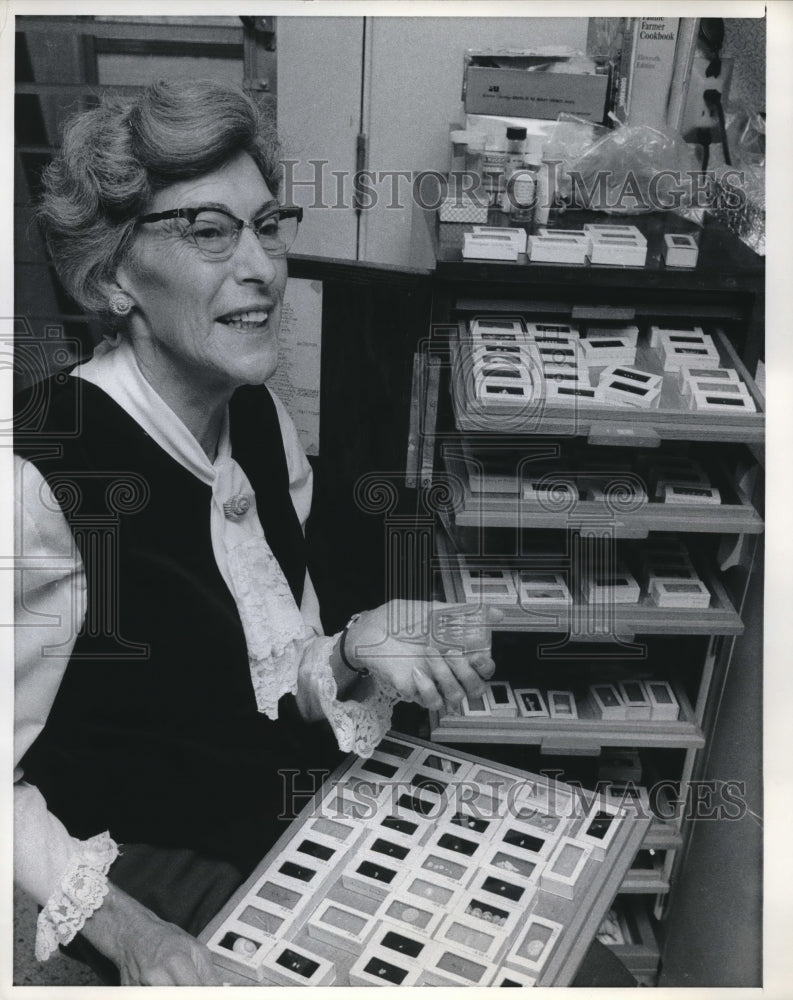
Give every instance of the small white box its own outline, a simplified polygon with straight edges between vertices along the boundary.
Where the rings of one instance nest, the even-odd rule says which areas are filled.
[[[245,928],[253,927],[263,938],[284,939],[290,935],[296,922],[292,916],[276,906],[272,906],[256,895],[246,895],[240,903],[236,906],[231,915],[231,919]]]
[[[429,823],[391,812],[389,803],[366,828],[373,827],[373,832],[379,833],[384,837],[395,841],[411,848],[419,846],[424,840],[431,827]]]
[[[588,234],[592,239],[605,237],[616,238],[628,238],[642,245],[646,246],[647,240],[640,230],[635,226],[624,224],[591,223],[583,225],[583,231]]]
[[[503,801],[515,794],[526,786],[533,788],[533,782],[529,781],[523,776],[518,776],[512,773],[500,770],[494,765],[485,764],[480,766],[474,764],[469,775],[468,782],[469,788],[478,790],[492,799]],[[467,799],[472,805],[476,805],[476,800]]]
[[[590,241],[582,234],[576,234],[552,232],[551,233],[531,235],[528,242],[528,252],[529,260],[533,262],[541,262],[575,264],[585,264],[590,248]]]
[[[651,719],[651,706],[648,693],[642,681],[637,679],[630,679],[619,683],[618,688],[621,697],[625,704],[627,719]]]
[[[689,327],[667,327],[653,324],[650,328],[650,333],[649,344],[651,348],[657,350],[660,348],[662,339],[667,335],[686,336],[691,337],[702,338],[705,336],[702,327],[697,325]]]
[[[326,868],[334,868],[348,851],[336,841],[332,839],[316,833],[310,834],[302,831],[290,842],[289,849],[295,851],[295,857],[302,857],[311,867]]]
[[[398,739],[390,735],[386,735],[376,746],[375,751],[378,754],[405,765],[415,755],[419,752],[418,748],[412,744]]]
[[[404,838],[400,836],[392,836],[382,829],[377,829],[367,833],[360,845],[358,852],[363,854],[375,856],[382,862],[395,866],[410,866],[412,858],[418,845],[414,843],[406,843]]]
[[[517,248],[520,253],[526,252],[528,234],[526,230],[522,228],[508,227],[496,227],[477,224],[472,227],[473,233],[479,236],[507,236],[515,243]]]
[[[533,915],[524,930],[519,933],[516,943],[508,952],[504,962],[507,967],[531,973],[540,973],[548,960],[563,929],[561,924],[537,915]]]
[[[311,894],[307,887],[295,888],[282,879],[273,870],[269,871],[258,880],[248,895],[253,900],[258,897],[268,909],[273,909],[292,919],[298,919],[311,901]]]
[[[417,964],[373,948],[367,946],[350,969],[349,976],[350,984],[354,986],[395,986],[406,987],[418,985],[422,967]]]
[[[713,382],[719,382],[727,384],[743,384],[736,370],[724,367],[699,368],[682,365],[678,372],[678,387],[683,395],[687,395],[687,385],[692,380],[707,379]]]
[[[475,718],[481,718],[490,717],[491,711],[488,703],[484,696],[469,696],[464,698],[460,705],[462,715],[466,717]]]
[[[471,569],[463,563],[461,567],[461,576],[464,592],[467,602],[473,604],[484,603],[508,604],[517,603],[517,593],[511,571],[504,569]]]
[[[336,969],[334,964],[326,959],[292,943],[280,942],[265,955],[264,969],[268,979],[278,985],[291,986],[325,986],[332,985],[336,978]]]
[[[237,972],[254,981],[261,982],[266,978],[264,962],[266,956],[276,944],[275,939],[266,935],[256,933],[253,929],[240,925],[236,921],[229,919],[214,933],[206,945],[212,954],[214,963],[222,968]]]
[[[587,336],[579,341],[584,359],[587,364],[594,367],[608,366],[617,364],[631,366],[635,363],[636,345],[631,338],[619,333],[594,336],[590,332]]]
[[[477,863],[483,854],[486,846],[482,838],[475,836],[468,836],[459,826],[448,821],[439,825],[428,842],[428,849],[434,849],[438,848],[465,861]]]
[[[346,952],[358,955],[371,938],[378,924],[377,920],[371,915],[335,901],[326,899],[320,902],[313,914],[309,917],[306,927],[309,936]]]
[[[511,939],[522,923],[526,914],[524,907],[520,906],[514,906],[503,900],[497,904],[483,893],[478,893],[468,890],[461,894],[456,909],[463,917],[482,926],[492,925],[499,930],[507,940]]]
[[[677,608],[709,608],[711,601],[711,595],[708,589],[702,581],[697,579],[683,580],[654,577],[650,582],[649,595],[656,605],[660,607]]]
[[[668,504],[691,505],[721,505],[721,498],[719,490],[714,487],[699,484],[667,483],[664,486],[663,502]]]
[[[458,889],[446,880],[437,877],[426,870],[419,873],[407,873],[402,885],[396,895],[407,900],[414,898],[423,901],[424,905],[428,905],[444,916],[457,896]]]
[[[583,585],[586,602],[591,603],[598,603],[633,604],[639,602],[640,592],[640,587],[632,575],[623,566],[619,566],[610,574],[593,574],[584,578]]]
[[[624,810],[612,802],[607,802],[604,797],[599,797],[592,807],[582,823],[574,841],[588,847],[591,851],[592,857],[599,861],[604,860],[607,853],[620,828],[621,823],[624,817]]]
[[[581,369],[568,365],[555,366],[553,365],[545,365],[543,372],[543,377],[546,388],[549,384],[554,383],[559,386],[577,386],[590,387],[588,369]]]
[[[545,701],[539,689],[533,688],[523,688],[519,689],[515,689],[514,694],[520,717],[525,718],[548,718],[549,714]]]
[[[607,368],[600,374],[598,386],[602,398],[619,404],[651,408],[657,407],[660,401],[663,380],[661,376],[646,372],[627,366],[614,365]]]
[[[469,324],[469,330],[472,337],[486,341],[489,337],[508,338],[511,343],[520,343],[526,340],[525,328],[522,321],[518,318],[498,316],[479,318],[472,319]]]
[[[687,401],[690,409],[697,409],[697,402],[710,395],[733,397],[737,396],[742,397],[749,401],[750,409],[754,413],[754,406],[745,384],[738,382],[729,382],[704,378],[691,377],[687,382],[681,397]]]
[[[676,234],[666,233],[664,237],[664,259],[666,266],[673,267],[692,268],[696,266],[698,257],[698,246],[694,238],[688,234]]]
[[[533,339],[537,343],[553,343],[560,339],[566,342],[579,339],[579,331],[577,327],[570,324],[560,323],[526,322],[527,336]]]
[[[406,774],[405,780],[410,787],[411,793],[420,795],[425,799],[432,802],[437,802],[441,811],[445,811],[450,798],[455,794],[455,779],[447,775],[441,777],[441,773],[434,770],[424,771],[417,768]]]
[[[651,719],[665,721],[676,721],[679,717],[679,703],[669,683],[665,681],[647,680],[646,684],[652,707]]]
[[[589,255],[590,262],[594,265],[614,265],[643,267],[646,261],[647,250],[646,241],[642,242],[629,235],[609,235],[593,234]]]
[[[465,859],[458,856],[437,846],[426,849],[416,862],[413,870],[417,874],[430,876],[435,880],[446,885],[454,891],[465,887],[476,870],[475,866],[466,863]]]
[[[349,861],[341,876],[344,886],[369,898],[379,900],[385,899],[391,892],[398,891],[404,878],[404,873],[399,864],[379,854],[356,852],[355,856]]]
[[[627,716],[625,704],[614,684],[603,683],[590,686],[589,690],[590,700],[595,716],[604,720],[625,720]]]
[[[574,720],[578,718],[578,712],[573,692],[562,690],[549,690],[547,693],[549,714],[552,719],[563,721],[566,720]]]
[[[521,496],[523,500],[537,503],[552,502],[556,510],[558,504],[573,505],[578,499],[578,492],[575,482],[559,478],[555,475],[548,476],[544,474],[539,474],[534,478],[529,478],[522,483]]]
[[[592,854],[592,848],[586,844],[570,837],[561,837],[541,874],[541,885],[543,889],[567,899],[573,899],[577,882]]]
[[[494,681],[487,684],[485,692],[485,698],[491,715],[502,717],[513,718],[517,717],[518,709],[513,693],[509,684],[505,682]]]
[[[373,780],[353,779],[352,785],[345,780],[334,785],[323,799],[321,809],[323,816],[329,819],[359,823],[367,821],[376,815],[385,797],[387,785]]]
[[[756,407],[748,392],[736,395],[729,392],[729,387],[725,387],[726,391],[720,390],[692,391],[690,408],[699,411],[715,413],[731,413],[740,414],[756,412]]]
[[[470,763],[439,752],[422,750],[415,763],[428,773],[437,773],[444,776],[446,780],[463,781],[471,767]]]
[[[562,814],[551,811],[550,803],[545,802],[541,807],[537,798],[532,796],[517,796],[513,805],[514,816],[525,826],[538,830],[541,835],[550,839],[560,834],[562,829],[567,821],[569,809],[565,809]]]
[[[545,398],[547,403],[556,405],[577,406],[603,405],[596,388],[589,385],[578,384],[574,385],[552,381],[545,379]]]
[[[381,904],[376,914],[377,918],[386,918],[398,925],[402,925],[422,934],[427,937],[432,937],[445,915],[445,909],[436,907],[431,903],[427,905],[421,904],[418,899],[404,893],[397,895],[389,895]]]
[[[576,338],[568,338],[562,343],[562,338],[558,338],[552,342],[547,340],[536,341],[539,358],[543,366],[568,366],[577,367],[583,358],[578,348],[581,341]]]
[[[516,242],[507,235],[502,236],[494,234],[482,235],[471,233],[465,233],[463,239],[462,256],[466,259],[480,259],[504,261],[517,261],[519,253]]]
[[[572,605],[572,596],[562,575],[558,573],[544,573],[526,569],[516,570],[516,583],[518,591],[520,605],[529,608],[541,608],[551,606],[559,606],[566,607]]]
[[[518,408],[526,406],[533,400],[534,396],[533,384],[518,380],[492,376],[484,376],[475,383],[475,397],[482,405],[497,408]]]
[[[450,947],[446,947],[436,942],[431,946],[430,955],[419,979],[419,985],[438,986],[481,986],[492,978],[495,968],[494,964],[461,952]]]
[[[386,919],[381,919],[372,939],[371,948],[385,957],[391,956],[394,960],[414,962],[419,965],[425,965],[431,940],[428,936],[402,923],[396,923]]]
[[[436,939],[440,945],[455,949],[492,963],[498,963],[508,944],[508,938],[505,932],[495,924],[460,914],[448,914],[438,929]]]
[[[504,820],[498,835],[499,846],[510,853],[523,852],[519,855],[534,861],[549,857],[553,844],[553,840],[546,832],[528,823],[523,822],[515,816],[507,816]]]
[[[457,810],[449,819],[449,823],[462,829],[465,835],[469,837],[476,837],[482,840],[485,844],[489,843],[492,836],[492,832],[497,826],[500,820],[490,817],[486,818],[480,814],[479,810],[463,799],[457,805]]]
[[[597,326],[592,325],[587,327],[586,334],[586,339],[599,339],[617,336],[626,341],[631,347],[636,348],[638,344],[639,328],[636,324],[619,324],[621,325]]]
[[[492,856],[504,856],[497,865],[488,867],[482,866],[478,869],[467,891],[478,896],[482,895],[485,900],[499,900],[519,907],[524,914],[530,910],[537,892],[540,865],[527,859],[512,858],[497,848],[492,848]],[[525,877],[519,871],[532,869]]]
[[[304,892],[310,895],[316,894],[334,873],[334,867],[299,853],[290,845],[270,866],[269,871],[284,885],[296,891]]]
[[[684,342],[684,338],[674,337],[662,338],[661,347],[661,352],[664,371],[678,371],[683,364],[692,369],[698,366],[710,368],[719,364],[719,357],[718,352],[712,343],[697,344]]]
[[[353,824],[348,821],[323,815],[316,815],[307,823],[306,832],[309,836],[318,834],[324,837],[330,842],[335,842],[346,849],[354,845],[361,836],[362,830],[359,824]]]

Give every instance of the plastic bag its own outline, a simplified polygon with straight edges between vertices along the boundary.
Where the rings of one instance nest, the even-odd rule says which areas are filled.
[[[556,181],[556,195],[566,206],[615,214],[635,214],[663,210],[683,211],[691,206],[691,185],[685,182],[688,177],[699,170],[695,148],[677,135],[641,125],[620,125],[610,130],[562,114],[551,138],[548,154],[559,164]]]

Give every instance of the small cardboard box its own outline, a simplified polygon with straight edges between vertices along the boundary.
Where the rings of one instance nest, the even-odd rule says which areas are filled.
[[[502,115],[555,120],[562,111],[593,122],[602,122],[604,118],[609,76],[590,73],[545,72],[538,68],[552,62],[560,69],[570,59],[570,53],[558,50],[551,55],[526,51],[482,51],[470,50],[465,53],[463,95],[465,110],[468,114]]]

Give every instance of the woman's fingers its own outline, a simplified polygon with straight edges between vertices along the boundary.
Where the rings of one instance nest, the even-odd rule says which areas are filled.
[[[474,657],[466,657],[458,651],[452,650],[444,654],[445,662],[461,687],[464,696],[479,697],[484,693],[485,687],[483,676],[472,661]]]
[[[443,706],[443,699],[436,686],[434,680],[430,677],[418,666],[414,666],[412,672],[413,681],[415,686],[416,694],[415,700],[427,708],[432,710],[439,711]]]

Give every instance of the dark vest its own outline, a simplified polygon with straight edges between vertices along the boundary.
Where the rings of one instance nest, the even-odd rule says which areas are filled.
[[[88,610],[45,728],[23,760],[24,776],[41,790],[49,806],[74,836],[84,838],[108,829],[117,841],[191,847],[249,868],[281,831],[283,784],[278,771],[328,766],[332,747],[325,731],[300,721],[292,696],[282,697],[275,723],[256,710],[243,632],[236,605],[214,562],[210,534],[210,489],[174,460],[102,390],[80,379],[58,375],[21,396],[17,410],[15,450],[35,463],[53,490],[81,552],[88,585]],[[303,534],[289,494],[287,466],[275,406],[264,387],[238,390],[229,406],[232,453],[253,486],[263,530],[299,604],[307,565]]]

